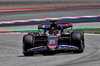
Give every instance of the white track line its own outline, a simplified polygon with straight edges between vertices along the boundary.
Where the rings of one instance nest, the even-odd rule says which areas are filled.
[[[32,19],[24,20],[20,20],[12,21],[8,21],[0,22],[0,25],[5,24],[16,23],[29,22],[33,21],[31,22],[40,21],[53,20],[66,19],[74,19],[85,18],[89,18],[100,17],[100,15],[95,15],[93,16],[83,16],[71,17],[61,17],[49,18],[36,19]]]

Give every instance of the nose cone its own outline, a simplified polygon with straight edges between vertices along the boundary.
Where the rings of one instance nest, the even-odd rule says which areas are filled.
[[[48,45],[47,44],[48,48],[52,49],[57,47],[57,43],[56,45],[51,45],[53,46]]]
[[[55,51],[57,46],[58,45],[50,46],[48,44],[48,49],[52,51]]]

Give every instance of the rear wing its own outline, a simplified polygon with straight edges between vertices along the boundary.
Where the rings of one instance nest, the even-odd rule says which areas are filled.
[[[58,24],[57,27],[60,28],[64,29],[69,28],[71,27],[72,29],[73,25],[74,24],[70,23],[68,24]]]
[[[73,25],[74,24],[70,23],[68,24],[57,24],[57,27],[54,29],[60,29],[58,30],[63,29],[70,28],[71,27],[72,29]],[[51,28],[50,25],[42,25],[40,26],[39,24],[38,29],[50,29]]]

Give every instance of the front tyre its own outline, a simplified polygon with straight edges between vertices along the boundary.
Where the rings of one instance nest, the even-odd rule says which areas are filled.
[[[33,44],[34,44],[33,40],[34,40],[32,35],[24,35],[23,40],[23,52],[24,56],[31,56],[35,53],[33,52],[28,52],[28,49],[33,48]]]
[[[80,49],[77,50],[72,51],[75,53],[82,53],[84,50],[84,35],[83,31],[73,31],[71,37],[72,35],[72,44],[78,47]]]

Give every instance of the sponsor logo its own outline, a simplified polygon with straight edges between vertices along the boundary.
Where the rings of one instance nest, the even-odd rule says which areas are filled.
[[[60,45],[59,47],[62,49],[78,49],[78,47],[69,45]]]
[[[45,46],[39,46],[41,47],[37,47],[29,49],[28,51],[36,51],[45,49]]]

